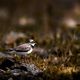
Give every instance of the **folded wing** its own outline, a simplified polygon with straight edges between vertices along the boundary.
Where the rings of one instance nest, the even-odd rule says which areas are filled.
[[[31,49],[30,45],[26,44],[22,44],[22,45],[16,47],[15,50],[17,52],[27,52]]]

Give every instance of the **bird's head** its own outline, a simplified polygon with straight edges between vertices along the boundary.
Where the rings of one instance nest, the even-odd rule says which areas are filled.
[[[32,47],[34,47],[36,43],[35,42],[33,39],[30,39],[29,42]]]

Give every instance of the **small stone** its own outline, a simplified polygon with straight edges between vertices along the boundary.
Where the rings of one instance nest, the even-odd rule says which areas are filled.
[[[9,78],[8,80],[13,80],[13,78]]]
[[[47,58],[49,54],[48,53],[46,49],[38,47],[39,48],[34,48],[33,52],[34,52],[38,55],[43,58]]]
[[[8,58],[4,59],[4,60],[0,65],[0,69],[6,69],[8,67],[9,68],[14,65],[14,60],[12,59],[6,59]]]
[[[19,69],[13,69],[15,70],[11,70],[11,74],[15,76],[19,76],[21,74],[21,70]]]
[[[41,70],[33,64],[23,64],[23,66],[25,66],[29,72],[30,72],[34,75],[38,75],[36,74],[41,73],[44,71]]]

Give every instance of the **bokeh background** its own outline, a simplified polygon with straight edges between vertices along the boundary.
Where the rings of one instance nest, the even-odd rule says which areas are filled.
[[[76,42],[78,42],[80,39],[80,30],[79,32],[80,24],[80,1],[78,0],[54,0],[48,1],[50,0],[41,0],[43,1],[35,0],[0,0],[0,39],[1,37],[0,42],[2,44],[14,44],[19,38],[23,38],[26,37],[26,39],[34,38],[39,43],[43,45],[41,46],[46,46],[46,47],[55,45],[60,44],[65,44],[70,40],[77,40]]]
[[[21,32],[29,34],[37,34],[41,37],[42,36],[48,35],[49,37],[53,39],[53,38],[56,39],[56,35],[58,38],[60,34],[64,34],[63,35],[67,33],[67,31],[68,31],[75,28],[79,28],[80,22],[80,1],[78,0],[56,0],[52,1],[46,0],[38,1],[40,0],[0,0],[0,25],[1,29],[0,30],[0,35],[2,39],[2,36],[11,31]]]

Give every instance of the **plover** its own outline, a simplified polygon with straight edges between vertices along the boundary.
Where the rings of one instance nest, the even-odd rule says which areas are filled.
[[[31,40],[30,38],[29,43],[25,43],[18,46],[14,48],[12,48],[8,50],[10,53],[14,52],[19,55],[22,56],[27,56],[27,54],[30,54],[32,52],[35,45],[36,44],[32,38]]]

